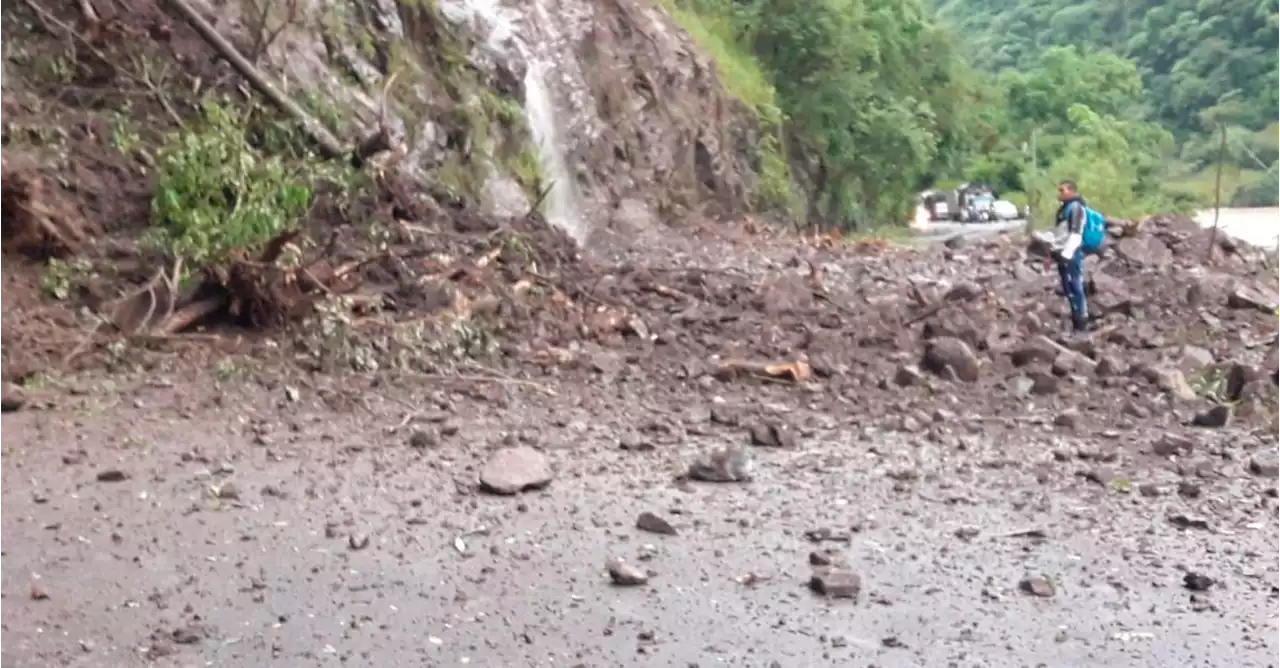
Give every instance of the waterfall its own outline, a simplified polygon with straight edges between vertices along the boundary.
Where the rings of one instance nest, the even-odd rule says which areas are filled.
[[[527,124],[538,150],[538,157],[544,180],[552,185],[543,202],[543,213],[550,223],[560,228],[581,244],[585,239],[587,229],[579,215],[573,177],[569,171],[556,123],[556,110],[545,78],[549,67],[521,37],[519,28],[499,0],[442,0],[440,7],[445,16],[457,24],[470,20],[477,23],[476,32],[483,37],[487,46],[496,53],[505,53],[511,44],[527,64],[523,81],[524,91],[523,108]]]

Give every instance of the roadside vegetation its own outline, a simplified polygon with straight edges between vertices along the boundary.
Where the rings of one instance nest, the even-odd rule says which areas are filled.
[[[976,0],[938,0],[938,16],[965,36],[974,64],[986,73],[1030,72],[1037,68],[1047,47],[1072,45],[1135,68],[1143,88],[1127,108],[1131,119],[1154,121],[1172,136],[1173,146],[1165,155],[1166,177],[1174,193],[1212,202],[1219,154],[1223,153],[1223,202],[1235,206],[1273,206],[1277,204],[1278,80],[1276,55],[1280,25],[1276,4],[1229,0],[1215,4],[1183,0],[1135,3],[1116,0],[1023,0],[994,3]]]
[[[1013,2],[997,6],[966,0],[931,5],[928,1],[830,0],[799,1],[663,0],[675,18],[714,60],[726,88],[755,109],[778,109],[781,118],[780,151],[786,158],[788,198],[806,223],[849,229],[901,224],[909,218],[917,190],[974,180],[989,183],[1010,200],[1042,210],[1057,179],[1074,178],[1095,205],[1113,216],[1131,216],[1158,210],[1186,211],[1214,203],[1219,155],[1224,158],[1221,199],[1225,205],[1268,205],[1276,202],[1276,7],[1235,3],[1189,27],[1202,8],[1153,9],[1141,21],[1142,7]],[[1175,32],[1180,38],[1169,53],[1156,47]]]

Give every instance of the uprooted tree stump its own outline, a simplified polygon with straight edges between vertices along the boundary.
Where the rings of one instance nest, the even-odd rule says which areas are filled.
[[[36,172],[23,169],[10,169],[7,159],[0,167],[0,199],[3,207],[2,222],[2,236],[5,250],[10,250],[40,260],[78,255],[85,244],[96,232],[85,220],[75,214],[48,192],[43,179]]]
[[[323,259],[285,267],[278,262],[284,251],[299,234],[296,229],[275,236],[255,258],[240,252],[224,262],[204,268],[198,280],[179,294],[176,284],[178,270],[171,276],[161,272],[144,286],[119,300],[105,311],[107,321],[125,335],[167,336],[181,333],[200,325],[221,322],[259,329],[285,326],[302,318],[317,300],[332,295],[343,295],[358,287],[358,269],[383,256],[379,254],[335,267]]]

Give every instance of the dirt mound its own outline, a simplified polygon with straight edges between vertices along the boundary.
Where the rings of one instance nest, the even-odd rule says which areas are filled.
[[[844,250],[825,251],[779,243],[783,258],[769,274],[691,267],[623,266],[597,272],[590,291],[567,284],[560,289],[575,300],[598,304],[581,327],[564,327],[536,339],[535,359],[561,373],[570,368],[606,378],[630,375],[739,383],[752,382],[723,369],[751,363],[764,383],[793,382],[824,388],[813,400],[827,402],[838,415],[854,408],[869,421],[890,420],[895,427],[936,431],[947,411],[1006,417],[1012,426],[1031,402],[1083,411],[1097,430],[1120,424],[1170,425],[1206,420],[1201,414],[1221,405],[1243,424],[1275,429],[1276,325],[1275,269],[1248,253],[1217,254],[1207,263],[1198,230],[1158,217],[1111,240],[1106,258],[1089,260],[1095,331],[1085,340],[1065,339],[1065,299],[1055,294],[1057,275],[1019,244],[1005,238],[954,249],[868,252],[853,258]],[[813,377],[793,371],[798,363],[812,370]]]
[[[61,200],[51,196],[43,178],[31,168],[24,169],[16,167],[12,169],[6,158],[0,167],[0,200],[3,204],[3,237],[6,251],[12,251],[37,259],[77,255],[90,237],[99,232],[67,208]]]

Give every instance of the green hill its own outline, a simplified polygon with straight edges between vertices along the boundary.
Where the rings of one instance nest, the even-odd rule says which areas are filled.
[[[1068,76],[1077,84],[1100,86],[1114,83],[1122,61],[1132,64],[1140,80],[1142,95],[1125,100],[1118,93],[1110,98],[1133,106],[1108,110],[1124,117],[1154,121],[1173,136],[1176,163],[1165,177],[1176,191],[1205,199],[1207,175],[1216,165],[1220,141],[1215,131],[1221,123],[1227,134],[1226,180],[1229,199],[1240,205],[1275,204],[1277,198],[1278,88],[1277,55],[1279,22],[1276,2],[1252,0],[1174,0],[1163,2],[1124,0],[940,0],[936,5],[937,17],[964,38],[964,47],[978,70],[1006,79],[1027,75],[1047,66],[1045,53],[1055,47],[1072,47],[1101,66],[1104,54],[1112,70],[1105,73],[1095,67]],[[1029,113],[1048,113],[1043,107]],[[1020,100],[1034,106],[1037,100]]]

